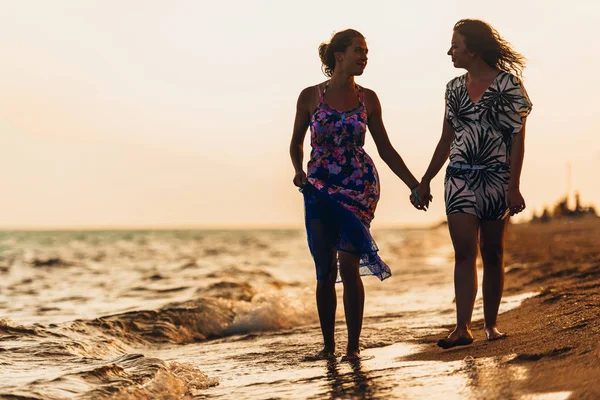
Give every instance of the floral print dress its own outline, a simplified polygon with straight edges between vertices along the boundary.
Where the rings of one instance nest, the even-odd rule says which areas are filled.
[[[305,203],[305,218],[309,247],[315,261],[318,280],[325,279],[333,273],[332,269],[336,266],[323,260],[329,260],[332,248],[360,255],[360,275],[374,275],[382,280],[392,275],[390,269],[377,254],[378,250],[369,230],[380,194],[379,179],[373,161],[363,149],[368,120],[363,87],[355,86],[360,104],[354,109],[342,112],[327,105],[323,100],[329,81],[322,92],[317,85],[320,101],[310,121],[311,145],[312,149],[307,171],[308,183],[302,190]]]

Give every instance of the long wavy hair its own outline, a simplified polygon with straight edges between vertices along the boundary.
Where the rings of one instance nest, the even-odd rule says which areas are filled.
[[[462,35],[464,39],[466,47],[480,56],[485,63],[494,68],[511,73],[521,78],[524,67],[525,69],[526,60],[524,56],[513,49],[510,43],[503,39],[498,32],[490,25],[483,21],[475,19],[462,19],[454,25],[454,31]]]
[[[348,47],[352,44],[352,40],[356,37],[364,39],[364,36],[359,32],[352,29],[346,29],[348,30],[341,31],[334,34],[328,43],[324,42],[320,44],[318,50],[322,65],[322,71],[327,77],[332,77],[336,62],[334,52],[345,52]]]

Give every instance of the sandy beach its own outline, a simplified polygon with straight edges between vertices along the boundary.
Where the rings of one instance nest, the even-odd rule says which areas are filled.
[[[473,330],[476,340],[473,345],[441,351],[435,344],[440,335],[425,336],[415,342],[428,345],[425,351],[405,357],[405,360],[428,360],[449,361],[462,360],[468,357],[478,358],[489,357],[499,358],[498,363],[488,367],[501,369],[511,365],[519,365],[527,367],[529,371],[525,379],[513,382],[530,392],[570,392],[572,399],[600,399],[600,289],[600,218],[553,221],[546,224],[527,224],[511,225],[508,230],[507,242],[505,295],[533,292],[538,294],[527,299],[518,307],[500,315],[498,322],[500,329],[510,335],[507,339],[494,342],[486,342],[481,318],[474,323]],[[485,371],[493,377],[494,371]]]

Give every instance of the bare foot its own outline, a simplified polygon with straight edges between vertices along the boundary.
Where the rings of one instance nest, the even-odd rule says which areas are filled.
[[[361,358],[360,354],[360,350],[356,349],[357,350],[347,350],[346,355],[343,356],[341,360],[341,362],[355,361],[360,359]]]
[[[437,346],[447,349],[458,346],[467,345],[471,344],[473,341],[473,336],[469,328],[461,328],[463,329],[456,328],[447,338],[439,340],[437,343]]]
[[[325,347],[314,356],[314,359],[327,359],[335,357],[335,347],[327,347],[329,346]]]
[[[495,326],[490,328],[486,327],[485,330],[488,341],[492,341],[499,340],[507,338],[507,336],[505,333],[501,333]]]

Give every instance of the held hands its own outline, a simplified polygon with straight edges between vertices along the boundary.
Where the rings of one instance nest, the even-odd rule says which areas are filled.
[[[307,176],[305,172],[301,170],[301,171],[296,172],[296,173],[293,179],[293,184],[297,187],[301,189],[307,182]]]
[[[508,188],[508,195],[509,215],[511,216],[519,213],[526,208],[525,201],[520,192],[519,187],[513,186]]]
[[[414,207],[419,210],[427,211],[429,204],[433,198],[430,192],[430,186],[428,181],[423,181],[413,189],[409,198]]]

